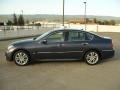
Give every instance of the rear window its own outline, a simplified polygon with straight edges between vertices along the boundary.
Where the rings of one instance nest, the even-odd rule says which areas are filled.
[[[93,40],[94,36],[95,35],[89,34],[91,33],[86,33],[86,40]]]

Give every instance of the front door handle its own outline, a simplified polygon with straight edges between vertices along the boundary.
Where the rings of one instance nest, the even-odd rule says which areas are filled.
[[[64,46],[66,44],[61,44],[61,46]]]
[[[61,45],[62,44],[57,44],[57,47],[60,47]]]
[[[88,45],[90,43],[80,43],[83,45]]]

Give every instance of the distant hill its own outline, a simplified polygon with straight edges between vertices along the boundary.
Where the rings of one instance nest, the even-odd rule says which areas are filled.
[[[24,15],[25,22],[26,21],[28,21],[26,20],[31,21],[45,20],[48,21],[54,21],[61,22],[62,20],[62,15],[54,15],[40,14],[36,14],[34,15]],[[98,16],[88,15],[87,18],[91,18],[91,19],[95,18],[99,20],[116,20],[117,23],[120,23],[120,17],[106,16]],[[84,17],[83,15],[65,15],[65,19],[66,21],[71,20],[77,20],[81,18],[85,18]],[[13,19],[13,15],[0,15],[0,22],[7,22],[8,20],[12,20]]]

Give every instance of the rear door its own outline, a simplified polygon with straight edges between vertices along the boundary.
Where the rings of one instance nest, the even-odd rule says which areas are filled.
[[[85,32],[76,30],[77,31],[74,30],[70,30],[72,31],[68,31],[67,34],[68,34],[67,37],[68,35],[67,40],[64,44],[63,46],[62,44],[62,46],[66,52],[65,54],[67,58],[81,58],[83,54],[83,53],[89,46],[89,40],[86,40],[86,33]]]

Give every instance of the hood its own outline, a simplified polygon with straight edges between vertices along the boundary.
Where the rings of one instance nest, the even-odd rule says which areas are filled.
[[[24,40],[20,40],[12,43],[12,45],[24,45],[29,44],[34,42],[34,40],[32,39],[26,39]]]

